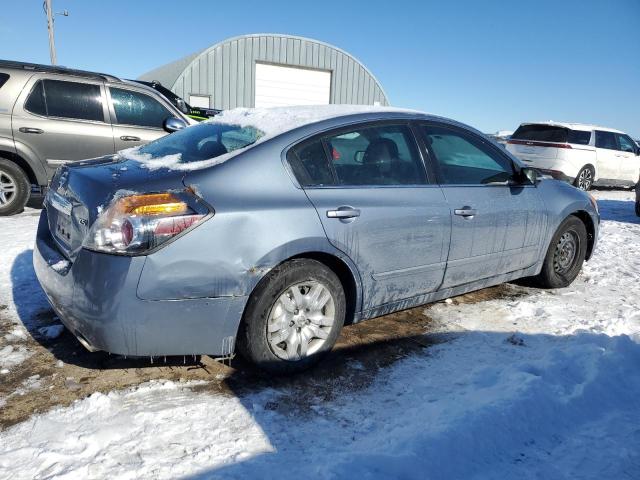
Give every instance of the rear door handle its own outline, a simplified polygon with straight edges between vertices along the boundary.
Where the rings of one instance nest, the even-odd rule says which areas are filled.
[[[38,134],[43,134],[44,132],[44,130],[38,128],[26,127],[21,127],[20,126],[19,131],[23,133]]]
[[[455,209],[453,214],[467,218],[471,218],[475,216],[477,214],[477,210],[472,208],[468,206],[465,206],[460,209]]]
[[[142,140],[138,137],[134,136],[122,136],[119,138],[123,141],[138,141]]]
[[[339,207],[338,209],[332,210],[327,210],[326,214],[328,218],[332,218],[345,219],[359,217],[360,215],[360,209],[355,209],[348,207]]]

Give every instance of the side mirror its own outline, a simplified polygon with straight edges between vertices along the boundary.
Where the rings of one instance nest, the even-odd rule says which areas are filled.
[[[176,105],[179,110],[183,113],[187,114],[189,113],[189,109],[187,108],[186,103],[183,99],[179,98],[177,98],[176,101]]]
[[[163,124],[163,128],[166,132],[171,133],[182,129],[186,127],[187,125],[185,121],[176,117],[169,117],[164,120]]]
[[[520,171],[521,178],[523,181],[527,181],[535,185],[538,181],[538,173],[536,169],[527,167],[523,167]]]
[[[354,154],[354,162],[359,164],[363,164],[364,163],[364,159],[365,151],[356,151]]]

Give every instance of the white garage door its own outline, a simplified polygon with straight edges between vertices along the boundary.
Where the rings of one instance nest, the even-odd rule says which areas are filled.
[[[255,107],[289,106],[296,105],[322,105],[329,104],[330,94],[331,72],[305,69],[266,64],[256,63],[255,86]]]

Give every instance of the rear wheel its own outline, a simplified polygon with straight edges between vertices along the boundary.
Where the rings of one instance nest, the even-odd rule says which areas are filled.
[[[551,241],[540,274],[532,278],[532,283],[536,286],[544,288],[562,288],[571,284],[579,273],[586,256],[587,246],[587,232],[584,223],[576,217],[570,216],[562,222]]]
[[[574,181],[574,186],[584,191],[588,191],[592,187],[595,175],[595,172],[592,166],[588,165],[582,168]]]
[[[8,216],[22,212],[29,198],[30,192],[30,183],[27,176],[19,166],[8,160],[0,158],[0,216]]]
[[[279,266],[260,282],[251,296],[247,305],[238,337],[238,346],[240,353],[261,368],[274,373],[291,373],[301,371],[313,365],[329,352],[335,343],[344,323],[346,304],[345,295],[340,281],[333,271],[320,262],[308,259],[296,259]]]

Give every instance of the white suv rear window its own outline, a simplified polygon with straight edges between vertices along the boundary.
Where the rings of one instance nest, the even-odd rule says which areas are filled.
[[[590,143],[591,131],[573,130],[565,127],[549,125],[533,124],[521,125],[514,133],[510,139],[560,143],[568,143],[586,145]]]

